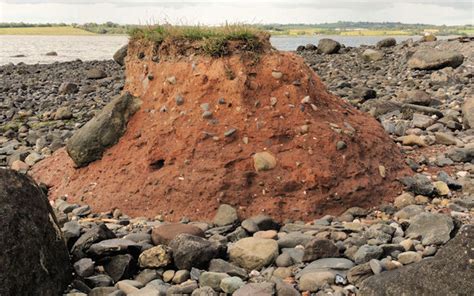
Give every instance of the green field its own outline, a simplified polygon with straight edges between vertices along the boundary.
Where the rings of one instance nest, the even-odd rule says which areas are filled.
[[[96,34],[81,29],[70,26],[59,26],[57,27],[29,27],[7,28],[0,28],[0,35],[94,35]]]
[[[407,31],[397,30],[353,30],[351,31],[344,31],[340,33],[340,35],[347,36],[380,36],[389,35],[393,36],[402,35],[411,35],[412,33]]]

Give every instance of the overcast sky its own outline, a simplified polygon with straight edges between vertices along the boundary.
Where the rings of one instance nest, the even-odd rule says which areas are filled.
[[[317,23],[343,21],[368,21],[372,22],[389,21],[408,23],[422,23],[442,25],[473,24],[474,20],[473,0],[394,0],[390,1],[362,0],[355,1],[347,0],[315,0],[311,1],[303,0],[269,1],[249,0],[197,1],[189,0],[185,1],[117,0],[70,0],[0,0],[0,22],[30,22],[34,23],[57,22],[76,23],[113,21],[118,23],[139,24],[154,24],[160,22],[167,22],[177,24],[221,24],[225,22],[270,23]]]

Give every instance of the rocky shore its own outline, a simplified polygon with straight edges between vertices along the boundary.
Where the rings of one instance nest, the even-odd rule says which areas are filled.
[[[179,223],[169,223],[160,215],[153,218],[131,217],[116,209],[101,213],[94,212],[88,205],[72,203],[65,197],[52,202],[58,225],[66,240],[74,271],[74,278],[64,293],[69,296],[90,295],[287,295],[458,295],[474,293],[472,247],[474,239],[474,109],[474,42],[447,41],[394,44],[393,40],[386,40],[373,47],[347,48],[332,41],[300,47],[298,52],[322,79],[329,90],[358,108],[373,115],[397,144],[414,175],[399,179],[405,188],[392,202],[368,209],[353,206],[339,215],[328,215],[309,221],[288,220],[280,223],[268,215],[258,215],[240,220],[236,208],[225,204],[221,205],[212,221],[192,221],[184,216]],[[30,167],[64,145],[72,135],[124,88],[123,68],[113,61],[93,62],[74,62],[46,65],[7,65],[0,68],[0,166],[9,166],[18,171],[27,172]]]

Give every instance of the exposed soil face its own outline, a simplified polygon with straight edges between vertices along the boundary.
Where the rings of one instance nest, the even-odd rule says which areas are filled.
[[[304,62],[302,58],[290,53],[268,52],[261,55],[246,55],[236,54],[219,59],[203,56],[161,58],[159,62],[152,62],[153,46],[145,48],[137,43],[130,43],[127,60],[127,79],[125,89],[143,101],[142,107],[130,120],[125,134],[116,145],[107,150],[102,159],[77,170],[63,148],[34,167],[32,173],[36,180],[51,185],[50,199],[67,195],[71,201],[88,203],[96,211],[106,211],[115,207],[132,216],[154,216],[162,213],[167,220],[173,221],[185,216],[191,219],[212,219],[219,204],[226,203],[237,207],[242,218],[265,212],[280,221],[287,218],[307,220],[325,214],[338,214],[350,206],[370,207],[389,200],[399,192],[400,186],[396,178],[409,173],[398,148],[375,119],[360,112],[335,96],[329,94],[317,76]],[[255,171],[252,155],[264,151],[270,152],[277,160],[276,168],[268,171]],[[203,104],[208,104],[213,117],[203,118]],[[339,150],[335,147],[341,140],[348,146]],[[385,167],[385,179],[380,175],[380,166]],[[301,101],[309,95],[309,102]]]

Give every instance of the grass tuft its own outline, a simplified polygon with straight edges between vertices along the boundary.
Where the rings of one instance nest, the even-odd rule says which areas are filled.
[[[236,41],[243,43],[242,49],[248,51],[257,51],[263,47],[260,36],[265,32],[254,27],[246,25],[227,24],[219,27],[203,26],[180,26],[164,25],[150,26],[146,28],[135,28],[130,33],[131,40],[137,40],[144,39],[159,44],[165,41],[190,41],[198,44],[198,48],[204,53],[211,56],[223,56],[229,54],[229,42]]]

